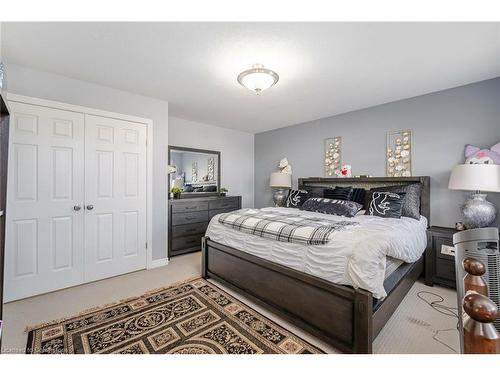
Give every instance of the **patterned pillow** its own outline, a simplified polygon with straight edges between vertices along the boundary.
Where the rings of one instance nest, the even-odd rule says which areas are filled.
[[[383,192],[375,191],[371,193],[371,198],[366,211],[365,215],[376,216],[387,218],[401,218],[402,209],[405,193],[401,193]]]
[[[414,183],[416,184],[402,185],[395,185],[386,187],[374,188],[370,189],[370,193],[377,191],[392,192],[398,194],[405,193],[405,197],[403,201],[402,211],[401,216],[409,217],[418,220],[420,219],[420,199],[422,191],[422,183]]]
[[[353,188],[350,200],[358,203],[362,205],[366,204],[365,203],[366,191],[364,188]]]
[[[304,202],[308,199],[309,195],[308,191],[302,190],[296,190],[290,189],[287,199],[286,203],[286,207],[299,208],[303,205]]]
[[[324,198],[333,199],[344,200],[349,201],[347,200],[351,200],[351,195],[353,190],[352,187],[342,187],[338,186],[333,189],[325,189],[323,193]]]
[[[358,203],[344,200],[323,198],[310,198],[302,205],[301,210],[322,213],[343,216],[350,217],[354,217],[356,214],[363,206]]]

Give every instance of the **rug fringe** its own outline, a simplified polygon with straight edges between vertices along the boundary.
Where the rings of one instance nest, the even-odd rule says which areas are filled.
[[[24,333],[28,333],[31,331],[36,330],[64,322],[64,321],[73,319],[81,316],[90,314],[100,310],[105,309],[125,303],[141,298],[148,297],[161,291],[179,286],[186,283],[189,283],[196,280],[201,279],[201,276],[195,276],[176,283],[146,291],[146,292],[139,296],[125,298],[118,301],[83,310],[73,315],[53,320],[49,322],[42,323],[34,325],[26,326]]]

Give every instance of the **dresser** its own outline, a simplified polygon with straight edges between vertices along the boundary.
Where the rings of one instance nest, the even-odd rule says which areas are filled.
[[[168,234],[168,258],[178,255],[201,250],[201,239],[204,235],[209,222],[212,217],[218,214],[233,211],[241,208],[241,196],[228,196],[224,197],[216,196],[211,197],[202,197],[179,199],[170,199],[168,203],[169,209]]]

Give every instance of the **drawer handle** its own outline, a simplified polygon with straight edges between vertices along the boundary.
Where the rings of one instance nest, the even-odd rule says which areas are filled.
[[[199,241],[197,240],[188,240],[190,241],[186,241],[186,244],[196,243]]]
[[[192,229],[185,229],[185,232],[194,232],[198,229],[194,228],[190,228]]]
[[[185,210],[192,209],[196,209],[197,207],[198,206],[193,206],[191,207],[185,207]]]

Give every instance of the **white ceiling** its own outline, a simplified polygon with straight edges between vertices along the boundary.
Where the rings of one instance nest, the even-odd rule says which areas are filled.
[[[6,61],[169,101],[170,115],[255,133],[445,89],[500,76],[500,23],[3,23],[3,56]],[[258,96],[238,85],[236,79],[239,72],[250,67],[254,63],[261,63],[281,75],[276,86]]]

